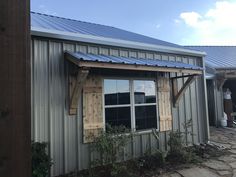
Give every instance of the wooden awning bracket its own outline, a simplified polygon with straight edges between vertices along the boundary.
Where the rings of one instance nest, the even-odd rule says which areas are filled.
[[[70,115],[76,115],[77,113],[79,97],[81,94],[81,90],[82,92],[83,85],[89,73],[89,71],[86,67],[86,69],[80,68],[82,69],[79,69],[76,75],[70,75],[69,78],[69,93],[70,97],[69,112]]]
[[[217,78],[216,81],[217,85],[217,89],[220,90],[223,86],[225,82],[227,79],[222,77],[223,78]]]
[[[218,74],[216,78],[217,88],[219,91],[223,86],[224,84],[227,79],[226,80],[225,74]]]
[[[179,76],[170,78],[172,82],[172,88],[173,102],[173,106],[176,107],[177,107],[180,100],[183,95],[188,87],[190,86],[192,82],[194,82],[198,75],[182,75],[184,76]],[[185,78],[183,77],[188,77],[188,78],[180,89],[179,91],[178,88],[177,79],[181,78]]]

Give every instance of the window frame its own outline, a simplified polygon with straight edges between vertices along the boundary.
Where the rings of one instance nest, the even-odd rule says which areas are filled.
[[[102,80],[102,84],[103,104],[103,120],[104,124],[106,124],[105,111],[106,108],[125,107],[130,107],[131,115],[131,132],[138,133],[148,133],[152,131],[154,129],[157,131],[159,131],[159,116],[158,101],[158,97],[157,84],[158,80],[156,78],[152,77],[144,78],[146,77],[103,77]],[[129,86],[130,96],[130,104],[118,105],[105,105],[105,93],[104,82],[106,79],[115,80],[128,80],[129,82],[130,88]],[[155,105],[156,111],[156,127],[158,128],[153,128],[138,130],[136,130],[136,126],[135,107],[138,106],[152,106]],[[155,86],[155,90],[156,102],[154,103],[147,103],[135,104],[134,85],[134,81],[154,81]],[[104,126],[104,130],[106,130],[106,126]]]

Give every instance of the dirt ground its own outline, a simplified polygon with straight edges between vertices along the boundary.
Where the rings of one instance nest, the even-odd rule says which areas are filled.
[[[223,150],[226,153],[222,153],[220,156],[212,157],[207,159],[202,163],[197,165],[193,165],[192,167],[176,171],[161,175],[161,177],[236,177],[236,128],[217,128],[211,127],[210,129],[210,133],[211,137],[210,140],[210,144],[211,144]]]

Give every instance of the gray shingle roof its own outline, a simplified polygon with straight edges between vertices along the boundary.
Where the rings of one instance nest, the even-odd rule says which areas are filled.
[[[190,49],[202,51],[207,53],[206,57],[205,57],[207,65],[216,69],[236,69],[236,46],[185,46]]]

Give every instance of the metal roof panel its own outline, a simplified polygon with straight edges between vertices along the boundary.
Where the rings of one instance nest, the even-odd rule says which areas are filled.
[[[31,27],[40,29],[44,29],[56,31],[68,32],[76,34],[92,35],[92,36],[109,38],[114,39],[136,42],[155,45],[170,47],[187,50],[185,47],[175,44],[150,37],[135,33],[121,29],[109,26],[102,25],[98,24],[85,22],[59,17],[33,12],[31,12]]]
[[[136,65],[151,66],[162,67],[171,68],[186,69],[199,70],[203,70],[203,68],[198,66],[184,63],[181,62],[167,61],[155,59],[134,58],[123,57],[111,56],[102,55],[88,54],[87,54],[79,52],[67,52],[69,51],[65,52],[70,55],[79,60],[93,62],[98,62],[120,64]]]
[[[203,51],[207,53],[206,57],[205,55],[205,60],[207,65],[216,69],[220,69],[225,68],[225,69],[236,68],[236,46],[186,46],[187,48],[195,50]]]

